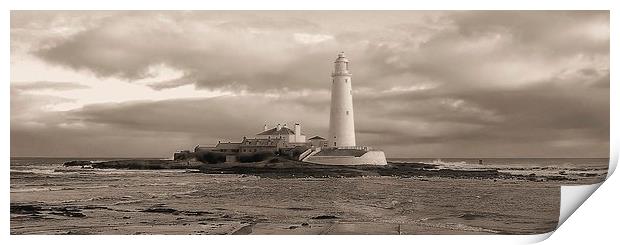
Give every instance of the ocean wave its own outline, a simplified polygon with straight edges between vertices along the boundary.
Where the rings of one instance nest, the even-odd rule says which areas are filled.
[[[487,169],[490,167],[486,166],[485,166],[470,164],[464,161],[459,161],[453,162],[447,161],[443,161],[440,159],[436,159],[432,161],[423,161],[423,163],[427,164],[436,165],[438,169],[443,169],[464,170],[483,169]]]
[[[608,169],[607,167],[589,167],[577,166],[568,164],[548,165],[541,166],[524,164],[494,163],[491,164],[487,163],[480,164],[468,163],[465,161],[444,161],[441,159],[436,159],[431,161],[423,161],[423,163],[435,165],[439,169],[464,170],[497,170],[501,172],[518,175],[526,175],[535,174],[540,176],[561,175],[603,175],[607,173]]]
[[[12,174],[24,174],[43,175],[62,175],[71,174],[68,172],[55,172],[55,168],[32,168],[34,169],[16,170],[13,169],[9,172]]]

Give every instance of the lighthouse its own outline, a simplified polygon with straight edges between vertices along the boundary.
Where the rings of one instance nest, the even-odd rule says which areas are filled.
[[[352,75],[349,70],[349,61],[342,51],[338,56],[334,63],[334,70],[332,74],[330,119],[329,124],[329,136],[328,143],[330,147],[348,147],[356,145],[355,135],[354,118],[352,95],[352,84],[351,77]]]
[[[340,52],[334,63],[334,69],[332,73],[331,96],[331,103],[329,123],[329,133],[328,146],[312,147],[300,155],[300,160],[306,162],[328,165],[387,165],[387,160],[383,151],[367,146],[356,146],[354,119],[352,95],[352,89],[351,74],[349,70],[349,61],[343,52]]]

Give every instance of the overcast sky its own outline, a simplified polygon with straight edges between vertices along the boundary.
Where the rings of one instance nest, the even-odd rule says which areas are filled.
[[[11,156],[56,156],[169,157],[174,150],[192,148],[197,144],[213,144],[219,140],[236,141],[261,131],[264,124],[301,122],[303,131],[308,137],[328,134],[330,74],[337,52],[344,51],[351,62],[357,143],[383,149],[388,157],[608,157],[609,146],[609,11],[476,11],[472,12],[388,11],[367,12],[347,11],[309,12],[211,11],[184,12],[46,11],[11,11]]]

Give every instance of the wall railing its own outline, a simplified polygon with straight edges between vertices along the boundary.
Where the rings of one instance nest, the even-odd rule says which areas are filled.
[[[339,146],[334,148],[339,149],[357,150],[363,150],[365,151],[378,150],[368,146]]]

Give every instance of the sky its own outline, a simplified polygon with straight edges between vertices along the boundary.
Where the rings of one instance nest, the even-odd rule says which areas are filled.
[[[243,136],[251,137],[268,125],[301,123],[303,134],[326,136],[329,122],[331,72],[338,53],[343,51],[350,60],[357,144],[383,149],[388,157],[603,157],[609,156],[609,11],[11,11],[10,62],[11,156],[86,157],[169,157],[176,150],[225,141],[240,141]]]

